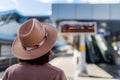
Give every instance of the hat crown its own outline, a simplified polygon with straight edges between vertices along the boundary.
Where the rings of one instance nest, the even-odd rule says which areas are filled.
[[[42,41],[42,40],[45,36],[45,30],[43,26],[41,25],[43,24],[39,24],[41,23],[37,20],[35,19],[31,19],[29,20],[23,24],[19,30],[18,35],[19,38],[23,47],[29,47],[33,46],[37,44],[41,41]]]

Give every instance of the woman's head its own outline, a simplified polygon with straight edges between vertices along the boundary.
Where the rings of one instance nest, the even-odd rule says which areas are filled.
[[[27,60],[31,60],[35,59],[44,55],[49,51],[51,50],[55,42],[57,37],[57,33],[56,29],[52,26],[48,24],[44,23],[40,23],[38,20],[34,19],[29,19],[29,20],[22,24],[19,30],[18,29],[18,34],[14,42],[13,41],[12,50],[13,55],[20,59]]]

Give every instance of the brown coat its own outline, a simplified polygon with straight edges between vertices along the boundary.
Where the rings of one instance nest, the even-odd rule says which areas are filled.
[[[67,80],[65,75],[63,71],[60,69],[56,67],[51,65],[51,64],[48,63],[42,66],[32,66],[26,63],[19,63],[14,65],[9,67],[5,72],[3,76],[3,79],[1,80]]]

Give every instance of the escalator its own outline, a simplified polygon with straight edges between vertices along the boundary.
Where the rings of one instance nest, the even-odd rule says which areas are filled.
[[[90,36],[87,36],[85,40],[86,40],[86,48],[87,46],[86,53],[86,61],[89,63],[103,63],[104,61],[104,60],[101,54],[96,42],[94,38]]]
[[[86,42],[86,49],[87,47],[86,52],[86,61],[89,63],[97,63],[95,64],[101,63],[114,64],[114,52],[113,48],[109,45],[108,44],[105,40],[103,36],[97,35],[93,35],[95,36],[86,36],[85,40]]]
[[[120,79],[120,65],[116,65],[116,59],[115,61],[116,57],[114,56],[118,54],[114,51],[114,50],[111,45],[107,43],[103,36],[99,36],[93,35],[95,36],[86,36],[85,40],[86,42],[86,59],[87,63],[91,64],[89,63],[95,64],[103,70],[104,70],[113,76],[113,78],[118,79]]]

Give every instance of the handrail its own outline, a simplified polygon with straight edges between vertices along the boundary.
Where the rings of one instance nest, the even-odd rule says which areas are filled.
[[[113,56],[115,53],[112,48],[111,46],[110,48],[110,46],[104,38],[103,36],[97,35],[101,38],[101,42],[100,39],[99,40],[97,36],[96,38],[96,34],[94,37],[96,40],[96,42],[101,52],[103,59],[104,57],[105,62],[109,63],[113,63],[114,62],[113,59],[114,56]]]
[[[86,36],[85,38],[86,44],[86,48],[87,46],[88,52],[90,54],[88,54],[90,57],[91,62],[94,63],[95,61],[94,57],[95,53],[93,46],[91,42],[91,37],[90,36]]]

